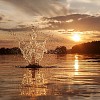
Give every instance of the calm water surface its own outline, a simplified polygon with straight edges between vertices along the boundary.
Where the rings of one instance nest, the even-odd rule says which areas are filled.
[[[52,55],[45,55],[41,63],[45,68],[33,69],[18,68],[14,66],[19,66],[19,65],[23,66],[27,65],[27,64],[21,55],[6,55],[0,56],[0,100],[100,100],[100,55],[70,55],[72,54],[64,55],[54,55],[50,54]],[[46,68],[46,66],[50,67],[51,68]]]

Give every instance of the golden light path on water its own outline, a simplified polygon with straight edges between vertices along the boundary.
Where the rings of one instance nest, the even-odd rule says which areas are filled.
[[[79,67],[78,55],[75,55],[75,62],[74,67],[75,71],[75,75],[78,75]]]

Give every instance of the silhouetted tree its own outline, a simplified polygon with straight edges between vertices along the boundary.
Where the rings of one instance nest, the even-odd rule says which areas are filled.
[[[65,46],[61,46],[59,47],[58,47],[55,49],[55,53],[58,54],[67,54],[67,50]]]

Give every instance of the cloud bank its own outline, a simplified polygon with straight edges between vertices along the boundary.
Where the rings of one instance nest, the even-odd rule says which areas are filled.
[[[25,14],[33,15],[46,16],[50,17],[48,16],[53,16],[66,15],[67,13],[67,5],[66,0],[4,0],[4,1],[9,3],[17,7],[17,9],[22,10],[20,11],[27,13]]]
[[[70,29],[74,29],[74,31],[100,31],[100,16],[93,16],[85,14],[73,14],[65,16],[60,16],[49,18],[44,18],[44,20],[48,20],[48,24],[51,25],[47,28],[50,29],[55,29],[53,30],[63,29],[67,30]]]

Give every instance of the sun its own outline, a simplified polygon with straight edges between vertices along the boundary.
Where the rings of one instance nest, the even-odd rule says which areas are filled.
[[[81,39],[79,34],[75,34],[72,36],[72,40],[76,42],[79,42]]]

